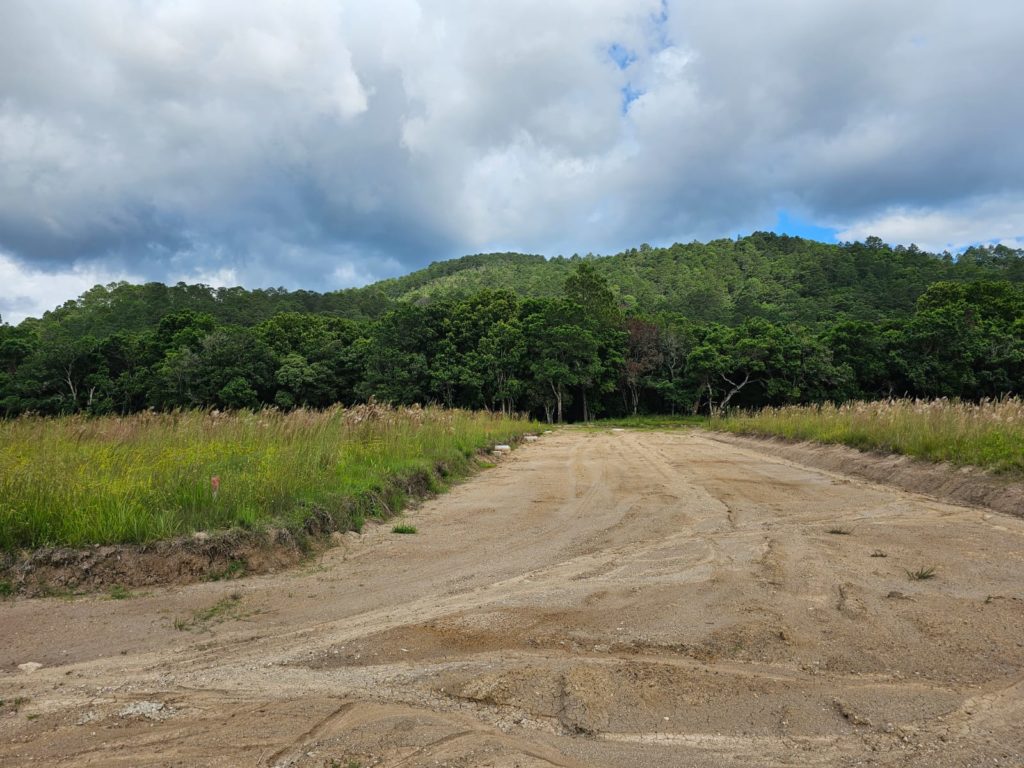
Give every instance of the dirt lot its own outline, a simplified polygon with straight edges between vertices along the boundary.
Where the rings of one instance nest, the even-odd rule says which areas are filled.
[[[420,533],[402,536],[381,525],[288,573],[153,590],[117,600],[105,596],[8,600],[0,605],[0,765],[191,766],[609,766],[1021,766],[1024,757],[1024,519],[947,503],[778,458],[770,445],[722,440],[698,433],[565,431],[520,449],[497,467],[407,515]],[[935,578],[913,580],[906,571],[934,566]]]

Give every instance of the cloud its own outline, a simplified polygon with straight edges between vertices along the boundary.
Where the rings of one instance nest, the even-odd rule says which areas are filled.
[[[411,270],[431,260],[494,248],[540,252],[611,251],[639,243],[708,238],[773,226],[779,210],[792,211],[800,220],[850,233],[879,225],[917,242],[961,242],[951,223],[1024,198],[1023,105],[1015,75],[1024,69],[1024,50],[1016,40],[1024,9],[1012,0],[972,5],[927,0],[806,0],[703,2],[692,0],[516,0],[499,4],[452,0],[381,0],[371,3],[312,0],[286,6],[272,0],[169,0],[60,3],[55,0],[9,0],[0,6],[0,249],[26,274],[85,275],[135,275],[147,279],[235,279],[248,286],[343,287]],[[1011,218],[992,215],[970,231],[979,241],[1019,237]]]
[[[956,252],[972,245],[1001,243],[1016,248],[1024,247],[1024,197],[987,197],[961,202],[955,207],[939,209],[897,207],[855,222],[836,235],[843,241],[864,240],[867,236],[875,235],[890,243],[915,243],[924,250],[935,252],[949,251]]]
[[[28,317],[37,317],[61,304],[66,300],[79,295],[98,284],[108,284],[120,281],[139,281],[139,277],[124,273],[110,273],[92,266],[75,265],[58,273],[53,273],[24,266],[6,254],[0,253],[0,283],[3,287],[0,297],[0,317],[5,322],[15,324]]]

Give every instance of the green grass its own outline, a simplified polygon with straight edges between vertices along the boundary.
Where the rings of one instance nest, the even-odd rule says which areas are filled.
[[[358,528],[367,516],[399,512],[409,493],[437,491],[472,469],[475,453],[537,429],[537,424],[490,414],[431,408],[394,409],[372,404],[346,409],[222,413],[206,412],[146,413],[128,417],[26,417],[0,422],[0,550],[9,551],[55,545],[80,546],[109,543],[146,542],[199,531],[235,528],[258,529],[271,525],[300,530],[311,518],[328,516],[337,529]]]
[[[417,534],[417,529],[415,526],[407,524],[400,524],[396,525],[392,528],[392,532],[398,534]]]
[[[913,570],[906,569],[906,573],[911,580],[928,580],[934,578],[936,575],[936,568],[931,566],[929,567],[923,567]]]
[[[173,624],[174,628],[179,631],[190,631],[196,629],[205,629],[214,624],[218,624],[229,620],[243,618],[251,613],[242,612],[241,605],[242,597],[241,593],[235,592],[223,598],[207,608],[196,611],[189,619],[175,618]]]
[[[247,568],[246,562],[242,560],[231,560],[223,570],[211,572],[207,578],[211,581],[229,580],[242,577],[245,575]]]
[[[710,420],[709,428],[737,433],[781,437],[792,440],[807,440],[848,445],[863,450],[877,450],[908,455],[934,461],[946,461],[959,465],[973,465],[994,471],[1018,474],[1024,473],[1024,399],[1010,398],[998,401],[986,401],[976,404],[943,399],[931,401],[901,400],[849,403],[844,405],[792,406],[730,415]]]

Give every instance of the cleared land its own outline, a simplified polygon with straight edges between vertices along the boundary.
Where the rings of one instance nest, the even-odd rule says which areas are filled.
[[[0,765],[425,766],[957,766],[1022,764],[1024,751],[1024,519],[955,505],[781,459],[753,442],[722,442],[707,434],[565,430],[544,438],[407,516],[419,533],[405,536],[376,525],[306,568],[251,579],[160,589],[122,599],[19,600],[0,603],[0,712]],[[933,566],[934,578],[909,577]]]

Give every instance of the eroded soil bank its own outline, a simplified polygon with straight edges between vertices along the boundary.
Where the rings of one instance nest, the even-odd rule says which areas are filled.
[[[419,766],[947,766],[1020,765],[1024,752],[1024,520],[982,508],[957,505],[790,460],[771,444],[742,445],[697,432],[594,432],[564,430],[516,451],[507,461],[408,514],[420,533],[400,537],[381,525],[295,569],[236,581],[150,589],[126,598],[18,599],[0,603],[0,765]],[[934,568],[934,578],[913,580],[907,573]]]
[[[372,525],[400,513],[405,505],[417,503],[433,495],[433,489],[452,481],[451,468],[441,463],[431,470],[394,478],[381,488],[348,500],[346,508],[333,510],[310,508],[302,526],[293,531],[285,528],[241,529],[198,533],[144,544],[112,544],[80,548],[48,547],[17,553],[0,553],[0,579],[6,590],[25,596],[72,596],[97,590],[190,584],[201,581],[233,579],[248,575],[276,572],[293,566],[331,546],[350,540],[369,518]],[[483,453],[460,467],[460,477],[479,468]],[[498,460],[507,454],[487,454],[488,460]]]

